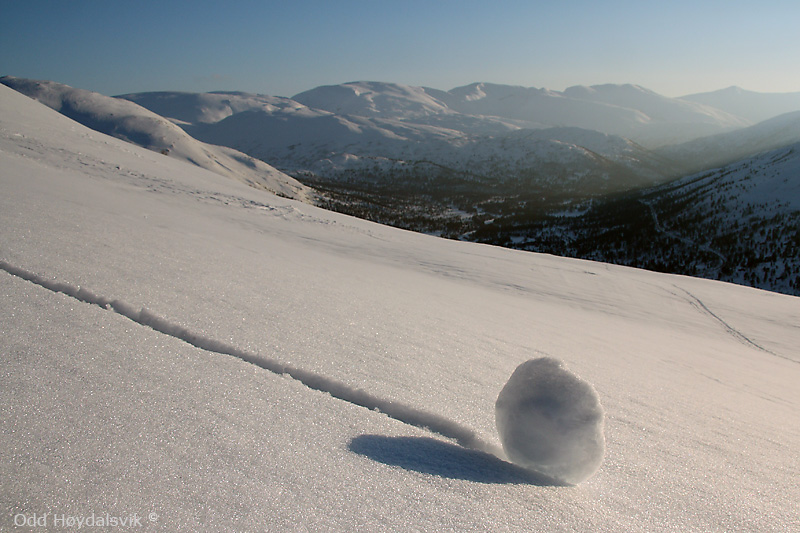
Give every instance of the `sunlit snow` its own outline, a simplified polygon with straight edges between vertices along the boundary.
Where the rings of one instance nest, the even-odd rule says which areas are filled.
[[[800,299],[728,284],[434,238],[373,224],[272,195],[199,168],[88,129],[5,86],[0,86],[0,349],[3,379],[0,388],[0,530],[15,531],[15,517],[66,516],[138,516],[149,531],[795,531],[799,529],[800,429]],[[595,474],[576,486],[563,486],[497,457],[502,444],[495,425],[495,400],[521,362],[546,357],[557,359],[596,391],[604,410],[605,456]],[[390,411],[393,405],[431,416],[417,423]],[[381,404],[354,401],[332,390],[331,384]],[[469,443],[442,428],[466,429],[475,439]],[[310,379],[300,379],[279,369],[295,369]]]

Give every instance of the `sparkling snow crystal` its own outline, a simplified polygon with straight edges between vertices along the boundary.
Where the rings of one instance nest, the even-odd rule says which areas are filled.
[[[577,484],[587,479],[597,471],[604,455],[603,410],[597,394],[591,385],[566,369],[558,359],[540,358],[528,361],[518,366],[500,393],[496,403],[496,423],[504,450],[512,462],[568,484]]]

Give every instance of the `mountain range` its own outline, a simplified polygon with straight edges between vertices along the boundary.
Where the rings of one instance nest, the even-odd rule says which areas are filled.
[[[776,158],[756,155],[800,143],[800,93],[774,94],[753,93],[736,88],[672,99],[636,85],[575,86],[563,91],[477,83],[447,91],[382,82],[356,82],[315,88],[290,98],[234,92],[203,93],[155,92],[108,97],[53,83],[4,77],[0,81],[93,128],[276,192],[368,219],[438,235],[701,275],[794,293],[797,289],[790,248],[768,239],[757,247],[750,231],[740,231],[736,247],[752,250],[756,258],[774,258],[788,269],[769,268],[759,276],[744,278],[742,261],[710,263],[704,255],[710,244],[680,249],[682,261],[664,260],[663,254],[624,243],[631,231],[620,232],[609,249],[595,234],[599,219],[613,227],[625,227],[638,216],[643,218],[641,238],[663,246],[671,246],[647,219],[656,214],[657,202],[629,220],[630,210],[613,210],[624,204],[643,206],[640,196],[657,195],[679,177],[694,181],[701,173],[726,166],[756,156],[748,165],[797,181],[790,168],[765,169]],[[763,209],[738,217],[742,228],[762,228],[782,223],[788,236],[799,219],[792,202],[783,202],[772,215]],[[683,217],[696,221],[691,234],[718,235],[699,214]],[[738,212],[745,213],[751,203],[738,196],[725,196],[731,185],[714,193],[728,205],[741,200]],[[749,187],[769,193],[772,182],[749,176]],[[687,212],[697,212],[690,202],[679,202]]]
[[[489,241],[501,239],[516,248],[553,253],[737,283],[800,296],[800,142],[657,186],[589,203],[582,209],[538,219],[511,217],[504,218],[483,227],[479,238]]]
[[[682,97],[682,99],[703,104],[722,110],[755,123],[761,122],[773,117],[800,109],[800,92],[784,93],[763,93],[748,91],[736,86],[716,91],[689,95]]]

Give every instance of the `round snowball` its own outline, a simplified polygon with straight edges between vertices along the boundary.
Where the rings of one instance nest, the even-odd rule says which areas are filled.
[[[605,444],[603,429],[604,413],[597,394],[591,385],[566,369],[560,360],[552,358],[539,358],[522,363],[513,373],[499,395],[496,404],[496,423],[504,451],[512,462],[566,484],[577,484],[587,479],[597,471],[603,459]]]

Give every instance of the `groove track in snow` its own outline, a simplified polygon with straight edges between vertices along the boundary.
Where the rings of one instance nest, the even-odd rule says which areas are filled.
[[[146,326],[160,333],[174,337],[202,350],[232,356],[276,374],[289,376],[311,389],[327,393],[336,398],[368,409],[377,411],[406,424],[426,429],[455,441],[464,447],[489,453],[505,460],[505,455],[499,446],[481,439],[474,430],[444,417],[396,401],[384,399],[326,376],[284,364],[276,360],[243,350],[231,345],[192,331],[156,315],[144,308],[138,310],[132,305],[120,300],[99,296],[84,288],[46,278],[0,260],[0,269],[12,275],[54,292],[64,294],[85,303],[95,305],[123,316],[141,325]]]
[[[767,349],[756,343],[735,328],[730,325],[706,306],[702,300],[687,290],[677,286],[678,285],[672,285],[676,288],[685,293],[688,297],[687,302],[704,314],[712,318],[722,325],[727,332],[741,343],[751,346],[759,350],[772,355],[778,357],[797,363],[798,361],[779,354]]]

